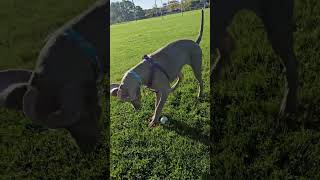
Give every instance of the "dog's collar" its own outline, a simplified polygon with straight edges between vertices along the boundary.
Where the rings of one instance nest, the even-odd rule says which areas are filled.
[[[103,80],[104,74],[102,68],[101,62],[99,60],[98,55],[94,46],[78,32],[70,28],[64,32],[64,36],[76,43],[79,47],[86,55],[90,60],[92,66],[95,72],[95,76],[97,85],[101,85]]]
[[[139,82],[139,85],[142,85],[142,79],[134,70],[130,70],[128,73],[128,74],[132,74],[135,79]]]
[[[152,83],[155,70],[156,69],[160,70],[167,78],[169,82],[170,81],[170,77],[166,71],[165,71],[163,67],[158,64],[158,63],[153,61],[152,58],[151,59],[148,55],[144,55],[143,57],[143,61],[148,62],[150,65],[151,63],[151,68],[150,73],[151,75],[149,76],[150,78],[147,85],[149,87],[151,87]]]

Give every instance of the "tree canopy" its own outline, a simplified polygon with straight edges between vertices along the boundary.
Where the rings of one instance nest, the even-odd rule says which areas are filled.
[[[132,20],[144,18],[145,14],[144,10],[139,6],[134,6],[136,5],[132,2],[128,0],[123,0],[120,2],[112,2],[110,6],[110,20],[111,24],[116,23],[127,21],[132,21]]]

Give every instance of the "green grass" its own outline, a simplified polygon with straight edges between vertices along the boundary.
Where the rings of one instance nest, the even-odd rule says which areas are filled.
[[[211,108],[216,120],[214,126],[218,128],[219,142],[212,145],[211,168],[213,176],[225,179],[237,178],[238,179],[286,179],[320,179],[320,122],[319,97],[320,83],[319,79],[320,55],[320,23],[320,2],[316,0],[304,1],[295,1],[295,21],[297,25],[297,30],[294,34],[295,43],[294,47],[299,65],[299,73],[301,84],[299,94],[299,109],[295,120],[297,128],[278,131],[274,132],[275,119],[279,110],[284,88],[284,76],[279,58],[275,55],[267,39],[265,30],[257,27],[262,26],[262,21],[251,12],[243,11],[236,16],[230,29],[237,42],[237,49],[232,56],[232,64],[226,76],[216,86],[216,91]]]
[[[107,126],[104,131],[106,139],[101,150],[94,154],[84,154],[79,151],[68,132],[65,130],[53,130],[40,132],[26,128],[32,121],[25,118],[22,113],[8,110],[0,108],[0,135],[1,139],[0,152],[0,179],[98,179],[106,176],[108,172],[109,152],[107,152],[108,138]],[[88,7],[95,0],[73,0],[69,1],[39,0],[30,1],[26,2],[21,0],[11,0],[9,1],[0,1],[0,69],[15,68],[24,68],[33,69],[36,59],[41,48],[44,44],[44,39],[56,29]],[[107,119],[107,111],[101,119]]]
[[[146,123],[152,115],[154,111],[154,94],[147,89],[143,89],[142,94],[143,107],[141,111],[135,112],[129,103],[121,103],[115,98],[111,97],[111,114],[111,176],[115,178],[124,177],[132,179],[139,177],[143,179],[157,179],[160,177],[170,179],[183,179],[185,178],[196,179],[203,177],[209,173],[209,148],[208,144],[209,134],[209,68],[210,38],[209,12],[208,8],[205,12],[204,32],[201,44],[203,52],[203,78],[205,82],[205,99],[201,101],[196,99],[198,85],[190,67],[186,66],[183,70],[185,77],[178,89],[170,95],[166,103],[162,114],[168,117],[170,125],[162,125],[152,129],[148,128]],[[166,16],[162,18],[155,18],[115,25],[111,25],[111,37],[110,82],[114,83],[120,82],[122,77],[125,72],[140,61],[142,56],[156,50],[170,42],[179,39],[196,39],[199,30],[201,10],[184,13]]]

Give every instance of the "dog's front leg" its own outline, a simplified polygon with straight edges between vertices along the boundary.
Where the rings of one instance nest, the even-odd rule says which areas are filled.
[[[59,108],[50,108],[54,99],[46,97],[48,96],[45,91],[40,92],[37,88],[33,87],[29,87],[29,90],[25,93],[23,101],[23,108],[25,115],[34,121],[34,122],[43,124],[50,128],[64,128],[69,126],[77,122],[82,116],[86,116],[88,112],[86,105],[85,92],[84,87],[77,85],[79,86],[72,86],[61,90],[61,93],[56,100],[59,102],[60,106]]]
[[[160,117],[163,107],[166,101],[169,94],[169,88],[168,90],[162,91],[157,92],[156,97],[157,95],[157,102],[158,100],[156,107],[155,112],[149,124],[149,127],[153,127],[155,126],[157,122]]]
[[[159,102],[161,95],[160,97],[160,93],[156,92],[156,96],[155,101],[156,99],[155,104],[155,109],[156,109]]]
[[[295,57],[292,52],[291,56],[287,56],[287,59],[284,55],[283,57],[285,66],[286,77],[285,90],[279,113],[280,119],[284,119],[288,116],[291,115],[297,111],[297,104],[298,98],[297,100],[298,92],[298,85],[299,87],[298,78],[298,73],[297,69],[298,63]]]

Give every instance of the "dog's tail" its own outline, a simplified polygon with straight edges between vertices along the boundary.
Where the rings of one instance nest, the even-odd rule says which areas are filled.
[[[194,41],[198,44],[200,44],[202,38],[203,30],[204,15],[204,10],[202,7],[201,14],[202,12],[201,17],[201,22],[199,34],[196,41]]]

